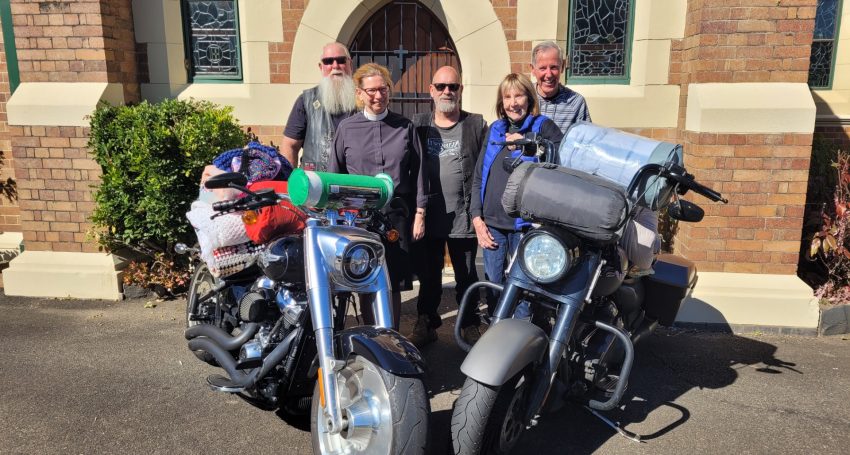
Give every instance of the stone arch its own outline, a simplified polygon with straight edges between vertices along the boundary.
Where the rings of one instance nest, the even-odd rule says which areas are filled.
[[[505,75],[510,72],[510,58],[504,31],[489,0],[471,0],[444,2],[437,0],[419,1],[444,23],[457,47],[457,51],[464,71],[463,80],[465,87],[463,103],[466,109],[491,115],[494,89]],[[296,33],[292,54],[291,83],[295,84],[314,85],[317,80],[316,62],[323,45],[330,41],[349,42],[362,24],[389,1],[385,0],[363,0],[357,3],[334,0],[311,0],[308,4]]]

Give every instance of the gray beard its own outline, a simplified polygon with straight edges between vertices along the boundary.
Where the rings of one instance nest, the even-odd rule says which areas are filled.
[[[355,88],[353,80],[350,76],[344,76],[340,78],[330,76],[323,77],[318,86],[318,93],[320,101],[325,110],[331,115],[335,115],[356,110],[355,97]]]
[[[458,104],[456,101],[445,101],[441,100],[436,102],[435,105],[436,110],[443,113],[451,113],[456,111]]]

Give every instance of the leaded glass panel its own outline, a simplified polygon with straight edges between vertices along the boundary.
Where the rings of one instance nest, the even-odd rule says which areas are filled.
[[[838,0],[818,0],[815,22],[815,27],[811,51],[808,84],[812,88],[827,88],[831,86],[831,81],[838,25],[839,9]]]
[[[627,77],[628,54],[630,39],[631,2],[627,0],[571,0],[571,4],[570,57],[570,77]]]
[[[196,77],[210,77],[232,79],[241,79],[240,44],[236,1],[226,1],[222,0],[210,1],[186,0],[185,9],[187,17],[187,31],[192,74]]]

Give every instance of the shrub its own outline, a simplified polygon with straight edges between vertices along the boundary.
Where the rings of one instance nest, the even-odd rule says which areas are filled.
[[[234,118],[230,107],[220,107],[205,101],[167,100],[156,104],[145,102],[136,105],[116,106],[101,104],[90,118],[91,129],[89,142],[95,161],[103,168],[101,182],[95,193],[96,206],[91,218],[95,229],[92,233],[101,247],[109,252],[125,246],[152,257],[154,252],[170,251],[175,242],[194,243],[194,234],[184,215],[198,195],[198,184],[203,168],[220,152],[245,145],[246,137]]]
[[[813,220],[820,222],[818,228],[814,233],[803,238],[808,240],[807,259],[816,263],[821,274],[816,290],[817,296],[831,303],[843,303],[850,302],[850,229],[850,178],[850,153],[840,151],[836,151],[831,171],[823,174],[828,185],[825,190],[831,190],[831,201],[819,204],[818,217]],[[826,197],[830,192],[826,192],[821,197]]]

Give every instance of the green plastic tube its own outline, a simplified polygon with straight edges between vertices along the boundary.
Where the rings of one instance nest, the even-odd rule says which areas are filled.
[[[382,173],[373,177],[369,176],[308,171],[299,168],[293,171],[288,180],[288,190],[292,203],[299,206],[321,209],[344,209],[377,210],[383,207],[392,198],[394,187],[392,179],[389,175]]]

